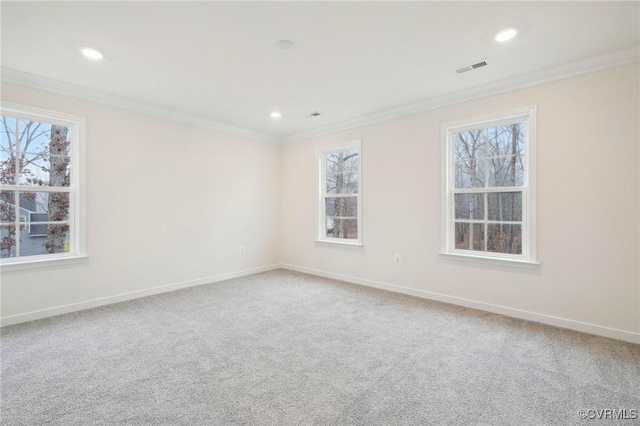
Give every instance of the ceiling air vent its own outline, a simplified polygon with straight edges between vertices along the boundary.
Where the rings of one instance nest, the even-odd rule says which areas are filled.
[[[311,115],[306,116],[307,118],[310,117],[316,117],[322,115],[317,111],[315,111],[310,114]]]
[[[455,69],[456,74],[457,73],[462,73],[470,71],[479,68],[483,67],[488,65],[486,61],[481,61],[470,65],[466,65]]]

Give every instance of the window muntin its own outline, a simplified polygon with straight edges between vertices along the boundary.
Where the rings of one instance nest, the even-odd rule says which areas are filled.
[[[7,266],[21,263],[79,256],[82,252],[79,222],[80,218],[78,158],[78,141],[84,119],[63,114],[3,104],[0,119],[0,263]],[[29,217],[28,222],[21,219]]]
[[[339,146],[319,151],[320,189],[319,214],[319,234],[318,239],[322,241],[337,242],[349,244],[361,244],[362,236],[361,207],[361,145],[359,140]]]
[[[528,108],[500,118],[486,120],[469,125],[451,126],[443,128],[446,157],[445,167],[446,171],[443,205],[443,252],[483,257],[535,262],[535,201],[534,180],[535,108]]]

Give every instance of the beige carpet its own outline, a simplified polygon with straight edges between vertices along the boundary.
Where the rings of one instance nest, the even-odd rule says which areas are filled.
[[[617,417],[640,415],[640,346],[458,307],[291,272],[279,270],[43,320],[2,328],[1,424],[12,425],[412,425],[448,425],[640,424],[640,419],[580,419],[579,410],[610,410]],[[589,417],[609,417],[604,411],[588,411]]]

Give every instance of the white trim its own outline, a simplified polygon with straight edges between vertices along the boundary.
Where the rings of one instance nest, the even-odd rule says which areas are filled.
[[[262,267],[193,280],[97,299],[36,311],[5,317],[0,320],[0,326],[7,326],[93,308],[100,306],[116,303],[190,287],[217,282],[279,269],[284,269],[346,282],[426,299],[503,315],[511,317],[610,338],[640,344],[640,333],[633,332],[528,311],[452,296],[376,281],[322,271],[286,264],[275,264]]]
[[[364,247],[364,245],[360,243],[356,242],[348,242],[337,239],[326,239],[324,240],[316,239],[314,243],[327,244],[331,246],[339,245],[343,246],[360,247]]]
[[[363,165],[362,146],[362,139],[356,139],[339,144],[323,147],[318,147],[316,151],[317,164],[318,166],[317,173],[319,185],[318,190],[317,206],[316,241],[331,244],[358,246],[363,246],[362,199],[362,169]],[[326,194],[326,172],[325,168],[326,164],[325,158],[327,154],[345,151],[355,149],[358,151],[358,189],[357,193],[351,194]],[[338,198],[349,197],[357,197],[357,230],[358,238],[355,240],[332,238],[326,236],[326,204],[325,197],[334,197]]]
[[[282,144],[293,143],[312,138],[376,123],[475,100],[481,99],[528,88],[610,69],[638,62],[640,57],[639,46],[629,48],[619,50],[602,55],[576,61],[511,78],[432,98],[420,102],[333,124],[306,131],[285,136],[280,139]]]
[[[56,187],[40,186],[18,185],[12,185],[2,184],[2,191],[11,191],[41,193],[69,193],[73,192],[73,187]],[[28,210],[27,208],[18,207],[21,209]],[[33,213],[42,213],[35,211],[30,211]],[[12,203],[7,203],[12,205]]]
[[[70,150],[70,187],[45,187],[14,185],[0,185],[3,189],[16,191],[16,204],[19,191],[31,190],[33,192],[54,192],[69,193],[70,201],[69,217],[67,221],[60,221],[70,224],[70,253],[58,255],[50,255],[10,258],[0,259],[0,265],[5,270],[11,271],[45,266],[49,266],[82,261],[87,257],[86,248],[86,173],[85,169],[86,159],[85,149],[87,145],[86,138],[86,119],[81,116],[50,110],[33,106],[1,101],[0,106],[0,113],[21,119],[40,121],[63,126],[69,128]],[[19,254],[19,238],[16,244]],[[46,262],[41,265],[37,266],[37,262]]]
[[[275,270],[280,268],[279,264],[272,265],[235,272],[222,274],[208,277],[171,284],[158,287],[90,300],[21,314],[4,317],[0,320],[0,327],[36,320],[68,313],[80,311],[97,307],[144,297],[190,287],[217,282],[234,278]]]
[[[440,254],[460,258],[468,256],[475,262],[486,258],[488,262],[499,263],[510,260],[514,266],[517,262],[522,265],[538,265],[537,257],[536,218],[537,209],[536,199],[537,195],[536,184],[537,105],[532,105],[508,111],[496,113],[468,120],[464,120],[441,124],[441,247]],[[453,152],[454,135],[459,132],[508,124],[514,124],[520,122],[524,123],[525,151],[524,158],[526,162],[524,173],[524,181],[522,187],[493,187],[465,189],[455,188],[453,183],[455,170],[454,164],[455,160]],[[456,249],[454,242],[453,195],[459,193],[492,193],[495,192],[522,192],[522,254],[519,255],[484,251],[466,251]],[[486,224],[491,223],[485,213],[485,219],[465,222]]]
[[[229,125],[168,109],[147,104],[98,91],[84,88],[70,84],[7,68],[0,68],[2,82],[50,92],[101,104],[146,114],[170,120],[177,121],[237,136],[273,143],[280,143],[280,138],[275,136]]]
[[[637,62],[640,57],[638,45],[597,56],[571,62],[500,81],[429,99],[416,103],[321,127],[280,137],[237,127],[158,107],[97,91],[2,67],[0,69],[2,81],[12,84],[46,91],[102,104],[112,106],[211,129],[238,136],[274,143],[288,144],[320,136],[440,108],[528,88],[618,67]]]
[[[71,264],[82,263],[87,261],[89,257],[86,255],[62,254],[58,255],[26,256],[15,258],[6,258],[13,260],[11,263],[4,263],[0,264],[0,269],[2,273],[36,269],[59,266],[63,266]],[[34,234],[29,237],[40,237],[47,234]]]
[[[622,330],[574,320],[547,315],[469,299],[405,287],[397,285],[338,274],[285,264],[281,264],[281,268],[317,276],[329,278],[365,286],[413,296],[425,299],[438,301],[450,304],[503,315],[581,332],[625,341],[640,344],[640,333]]]
[[[493,264],[505,266],[520,267],[534,269],[540,266],[540,262],[512,258],[508,257],[502,257],[487,255],[488,256],[480,255],[475,255],[476,252],[468,253],[461,253],[458,251],[454,252],[439,252],[439,255],[453,260],[473,262],[474,263]]]

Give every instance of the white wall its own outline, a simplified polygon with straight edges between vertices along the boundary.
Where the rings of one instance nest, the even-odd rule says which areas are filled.
[[[88,263],[28,271],[2,272],[1,302],[3,325],[160,291],[172,285],[203,283],[280,263],[308,272],[340,277],[357,282],[640,342],[640,161],[638,64],[583,76],[324,136],[280,147],[167,120],[22,87],[3,85],[1,99],[87,117]],[[439,258],[440,234],[440,123],[468,119],[533,104],[538,106],[538,250],[541,267],[532,270],[466,263]],[[316,148],[354,139],[363,140],[363,174],[364,248],[358,249],[315,244],[316,192]],[[393,254],[402,254],[403,264],[393,264]],[[247,254],[239,255],[239,245],[247,246]]]
[[[639,109],[638,68],[636,64],[387,121],[283,146],[282,153],[282,262],[300,270],[341,277],[357,282],[389,288],[411,293],[640,342],[639,211]],[[541,266],[535,270],[467,263],[440,258],[440,124],[473,118],[533,104],[538,106],[538,252]],[[317,179],[315,165],[316,148],[362,138],[363,162],[363,182],[364,248],[359,249],[330,246],[314,242]],[[403,264],[393,264],[394,253],[402,254]]]
[[[223,275],[270,266],[279,263],[280,225],[280,146],[228,135],[216,131],[22,87],[2,85],[2,100],[86,117],[87,235],[89,260],[85,263],[27,271],[2,271],[2,310],[3,324],[11,323],[91,306],[96,299],[107,298],[98,303],[117,301],[119,295],[145,290],[137,295],[152,293],[163,286],[182,283],[207,282]],[[246,254],[240,255],[239,245],[246,245]]]

